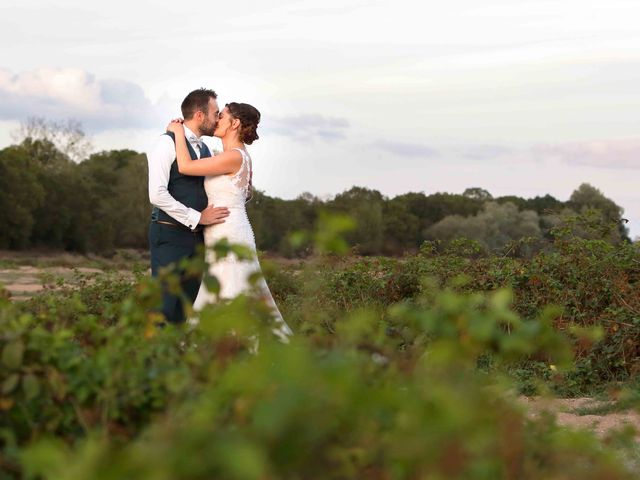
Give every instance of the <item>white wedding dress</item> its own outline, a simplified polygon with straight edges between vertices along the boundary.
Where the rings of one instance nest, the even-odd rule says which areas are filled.
[[[206,227],[204,231],[204,241],[207,248],[206,259],[209,266],[209,272],[217,278],[220,284],[219,299],[230,299],[242,294],[258,293],[259,297],[270,307],[278,327],[273,329],[273,333],[286,343],[292,332],[277,307],[265,280],[261,275],[261,269],[257,258],[254,234],[247,215],[245,205],[249,193],[252,168],[251,159],[245,149],[235,148],[242,154],[242,164],[237,173],[232,175],[218,175],[205,178],[204,186],[210,204],[227,207],[230,213],[223,223]],[[224,237],[232,244],[240,244],[249,248],[253,255],[252,260],[240,260],[233,252],[218,260],[211,247]],[[194,310],[199,311],[206,305],[217,301],[216,295],[208,291],[203,281],[194,304]],[[257,273],[261,276],[253,288],[248,278]]]

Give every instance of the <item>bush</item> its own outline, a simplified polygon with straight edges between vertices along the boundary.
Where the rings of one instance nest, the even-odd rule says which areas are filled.
[[[476,243],[457,240],[441,253],[439,243],[425,243],[420,254],[397,259],[376,257],[336,259],[329,266],[318,261],[312,262],[292,280],[300,285],[300,293],[285,304],[286,312],[308,332],[334,332],[336,323],[344,314],[365,307],[376,310],[382,321],[388,321],[383,309],[398,301],[416,301],[435,289],[449,286],[459,292],[487,292],[507,287],[514,292],[514,310],[527,319],[533,318],[547,305],[557,305],[562,307],[554,322],[555,328],[570,335],[575,329],[597,328],[602,335],[579,341],[573,338],[578,367],[564,383],[554,386],[565,395],[592,393],[612,382],[635,379],[640,371],[640,249],[637,244],[624,243],[615,245],[602,241],[572,237],[556,239],[554,251],[539,253],[529,259],[483,254]],[[534,366],[530,371],[532,376],[539,376]],[[425,278],[431,278],[435,283],[425,283]]]
[[[518,299],[518,290],[500,289],[500,284],[522,285],[533,267],[509,258],[465,258],[448,254],[433,254],[427,249],[419,256],[396,260],[372,258],[355,262],[331,257],[310,264],[312,271],[297,272],[294,283],[282,278],[276,284],[291,313],[289,321],[298,333],[287,346],[270,335],[270,314],[261,303],[244,295],[232,301],[209,306],[201,312],[198,328],[158,327],[152,310],[159,298],[158,283],[141,277],[134,286],[121,281],[85,285],[81,292],[67,291],[20,305],[0,299],[1,454],[3,478],[108,479],[135,478],[199,479],[218,478],[445,478],[476,479],[509,478],[633,478],[618,456],[588,434],[560,430],[551,418],[532,421],[513,400],[507,375],[532,360],[543,373],[568,370],[575,347],[589,341],[589,332],[574,331],[575,341],[563,334],[565,318],[555,308],[532,310],[543,295]],[[608,251],[610,271],[599,265],[605,276],[634,271],[626,261],[636,260],[637,251]],[[551,258],[545,281],[553,286],[555,259]],[[586,243],[573,245],[566,254],[584,255]],[[257,355],[251,353],[252,334],[261,338]],[[443,274],[439,281],[421,281],[424,275]],[[597,311],[606,307],[596,301],[586,306]],[[513,307],[530,312],[524,319]],[[316,307],[331,299],[326,311]]]

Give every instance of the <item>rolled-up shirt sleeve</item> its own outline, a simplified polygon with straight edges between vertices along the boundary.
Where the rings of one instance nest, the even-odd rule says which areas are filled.
[[[169,193],[168,189],[171,167],[176,155],[173,140],[167,135],[161,135],[147,153],[149,177],[148,190],[150,203],[162,210],[177,221],[192,229],[196,228],[199,223],[201,216],[200,212],[186,206],[177,200]]]

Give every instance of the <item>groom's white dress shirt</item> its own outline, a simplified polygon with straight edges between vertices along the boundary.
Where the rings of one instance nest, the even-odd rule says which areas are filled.
[[[171,166],[176,157],[175,144],[169,135],[161,135],[147,154],[149,177],[148,188],[150,203],[163,211],[179,222],[192,229],[196,228],[201,218],[201,213],[180,203],[169,193],[168,188]],[[201,141],[188,127],[184,126],[186,137],[199,158]]]

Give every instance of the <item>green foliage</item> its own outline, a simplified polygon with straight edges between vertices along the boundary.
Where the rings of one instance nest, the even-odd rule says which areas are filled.
[[[461,293],[493,291],[505,287],[513,290],[513,308],[525,319],[535,318],[546,305],[559,305],[561,309],[553,320],[554,327],[572,336],[577,360],[576,369],[555,384],[554,388],[564,394],[574,395],[589,393],[611,382],[629,380],[640,372],[640,351],[637,346],[640,333],[640,251],[637,245],[625,243],[617,246],[601,240],[589,240],[573,237],[565,237],[556,239],[554,251],[541,252],[528,259],[520,259],[502,255],[486,255],[477,241],[455,240],[444,249],[436,242],[425,242],[420,254],[399,259],[378,257],[340,259],[325,265],[318,261],[307,263],[307,268],[295,273],[298,287],[288,294],[285,308],[289,317],[293,316],[307,331],[322,334],[335,331],[336,324],[344,313],[366,308],[375,309],[382,320],[390,321],[384,311],[389,305],[405,301],[414,302],[431,292],[448,286]],[[538,369],[537,358],[513,368],[519,380],[522,390],[531,393],[536,379],[549,380],[549,371]],[[591,335],[593,327],[602,332],[600,337]],[[424,282],[429,277],[436,283]]]
[[[560,383],[580,379],[580,370],[572,370],[572,358],[603,362],[594,368],[596,378],[621,358],[601,356],[602,347],[626,345],[638,332],[638,246],[572,238],[558,240],[557,250],[526,259],[480,255],[474,242],[459,242],[457,247],[440,252],[436,244],[425,244],[419,254],[403,258],[342,257],[341,234],[350,226],[346,218],[319,217],[316,233],[308,237],[320,254],[300,267],[266,274],[295,333],[289,344],[280,343],[271,333],[272,321],[265,305],[248,295],[205,307],[196,327],[159,326],[153,308],[159,303],[159,284],[140,275],[135,283],[113,278],[87,278],[80,288],[51,292],[19,305],[0,298],[0,465],[2,478],[74,480],[138,478],[163,479],[335,478],[532,479],[544,478],[631,479],[635,469],[621,460],[634,455],[622,438],[615,441],[617,453],[590,435],[558,428],[551,416],[531,420],[513,398],[514,380],[535,390],[531,372]],[[242,248],[222,242],[215,247],[217,255],[245,253]],[[590,284],[597,270],[601,278],[594,286]],[[618,329],[592,329],[608,323]]]
[[[501,203],[489,202],[484,205],[483,211],[472,217],[449,216],[429,228],[427,232],[429,238],[447,241],[462,237],[472,239],[480,243],[484,248],[494,251],[501,249],[510,242],[525,237],[542,238],[542,233],[539,225],[540,221],[537,213],[529,210],[520,211],[513,203]]]
[[[487,190],[477,187],[470,188],[466,188],[462,195],[465,197],[474,199],[482,201],[488,201],[493,199],[492,195]]]
[[[490,352],[497,363],[507,365],[525,356],[540,355],[560,364],[568,360],[569,344],[552,327],[553,312],[543,313],[539,319],[524,322],[510,309],[511,293],[502,290],[490,296],[430,291],[422,301],[393,305],[388,311],[390,324],[416,331],[410,346],[405,332],[401,341],[373,312],[360,311],[341,319],[331,343],[317,344],[314,337],[297,336],[286,346],[267,335],[265,311],[248,297],[210,307],[202,313],[200,326],[194,330],[155,327],[146,313],[152,283],[142,282],[134,293],[120,302],[118,322],[104,324],[98,315],[83,314],[70,326],[57,326],[55,319],[17,313],[15,305],[5,303],[0,311],[3,350],[9,349],[10,365],[2,364],[2,375],[14,374],[2,394],[3,465],[27,478],[83,479],[158,478],[413,478],[418,477],[474,479],[505,478],[631,478],[612,451],[605,450],[587,434],[560,431],[550,419],[535,422],[527,419],[502,386],[501,376],[487,377],[475,368],[479,356]],[[246,338],[253,333],[261,336],[259,354],[249,354]]]
[[[31,232],[34,225],[34,218],[32,212],[42,204],[45,198],[45,193],[33,169],[35,162],[24,155],[19,147],[10,147],[0,151],[0,223],[3,227],[0,236],[0,248],[22,248],[28,246]]]
[[[356,227],[345,236],[346,240],[357,247],[357,251],[366,255],[380,252],[383,244],[383,211],[384,199],[380,192],[360,187],[353,187],[349,190],[337,195],[329,205],[331,211],[343,213],[356,220]]]
[[[21,144],[0,151],[0,206],[2,210],[0,221],[7,226],[0,234],[0,248],[22,248],[41,245],[67,250],[99,252],[105,254],[113,253],[116,247],[146,247],[146,230],[150,208],[148,202],[146,182],[146,161],[145,156],[129,150],[105,152],[94,155],[80,164],[74,163],[47,140],[33,140],[28,138]]]
[[[322,203],[310,194],[306,193],[293,200],[284,200],[270,197],[259,191],[254,190],[253,198],[247,205],[247,210],[256,238],[258,249],[277,252],[286,257],[301,256],[308,252],[308,246],[305,242],[294,245],[288,241],[290,235],[295,232],[312,230],[318,214],[318,206]]]

